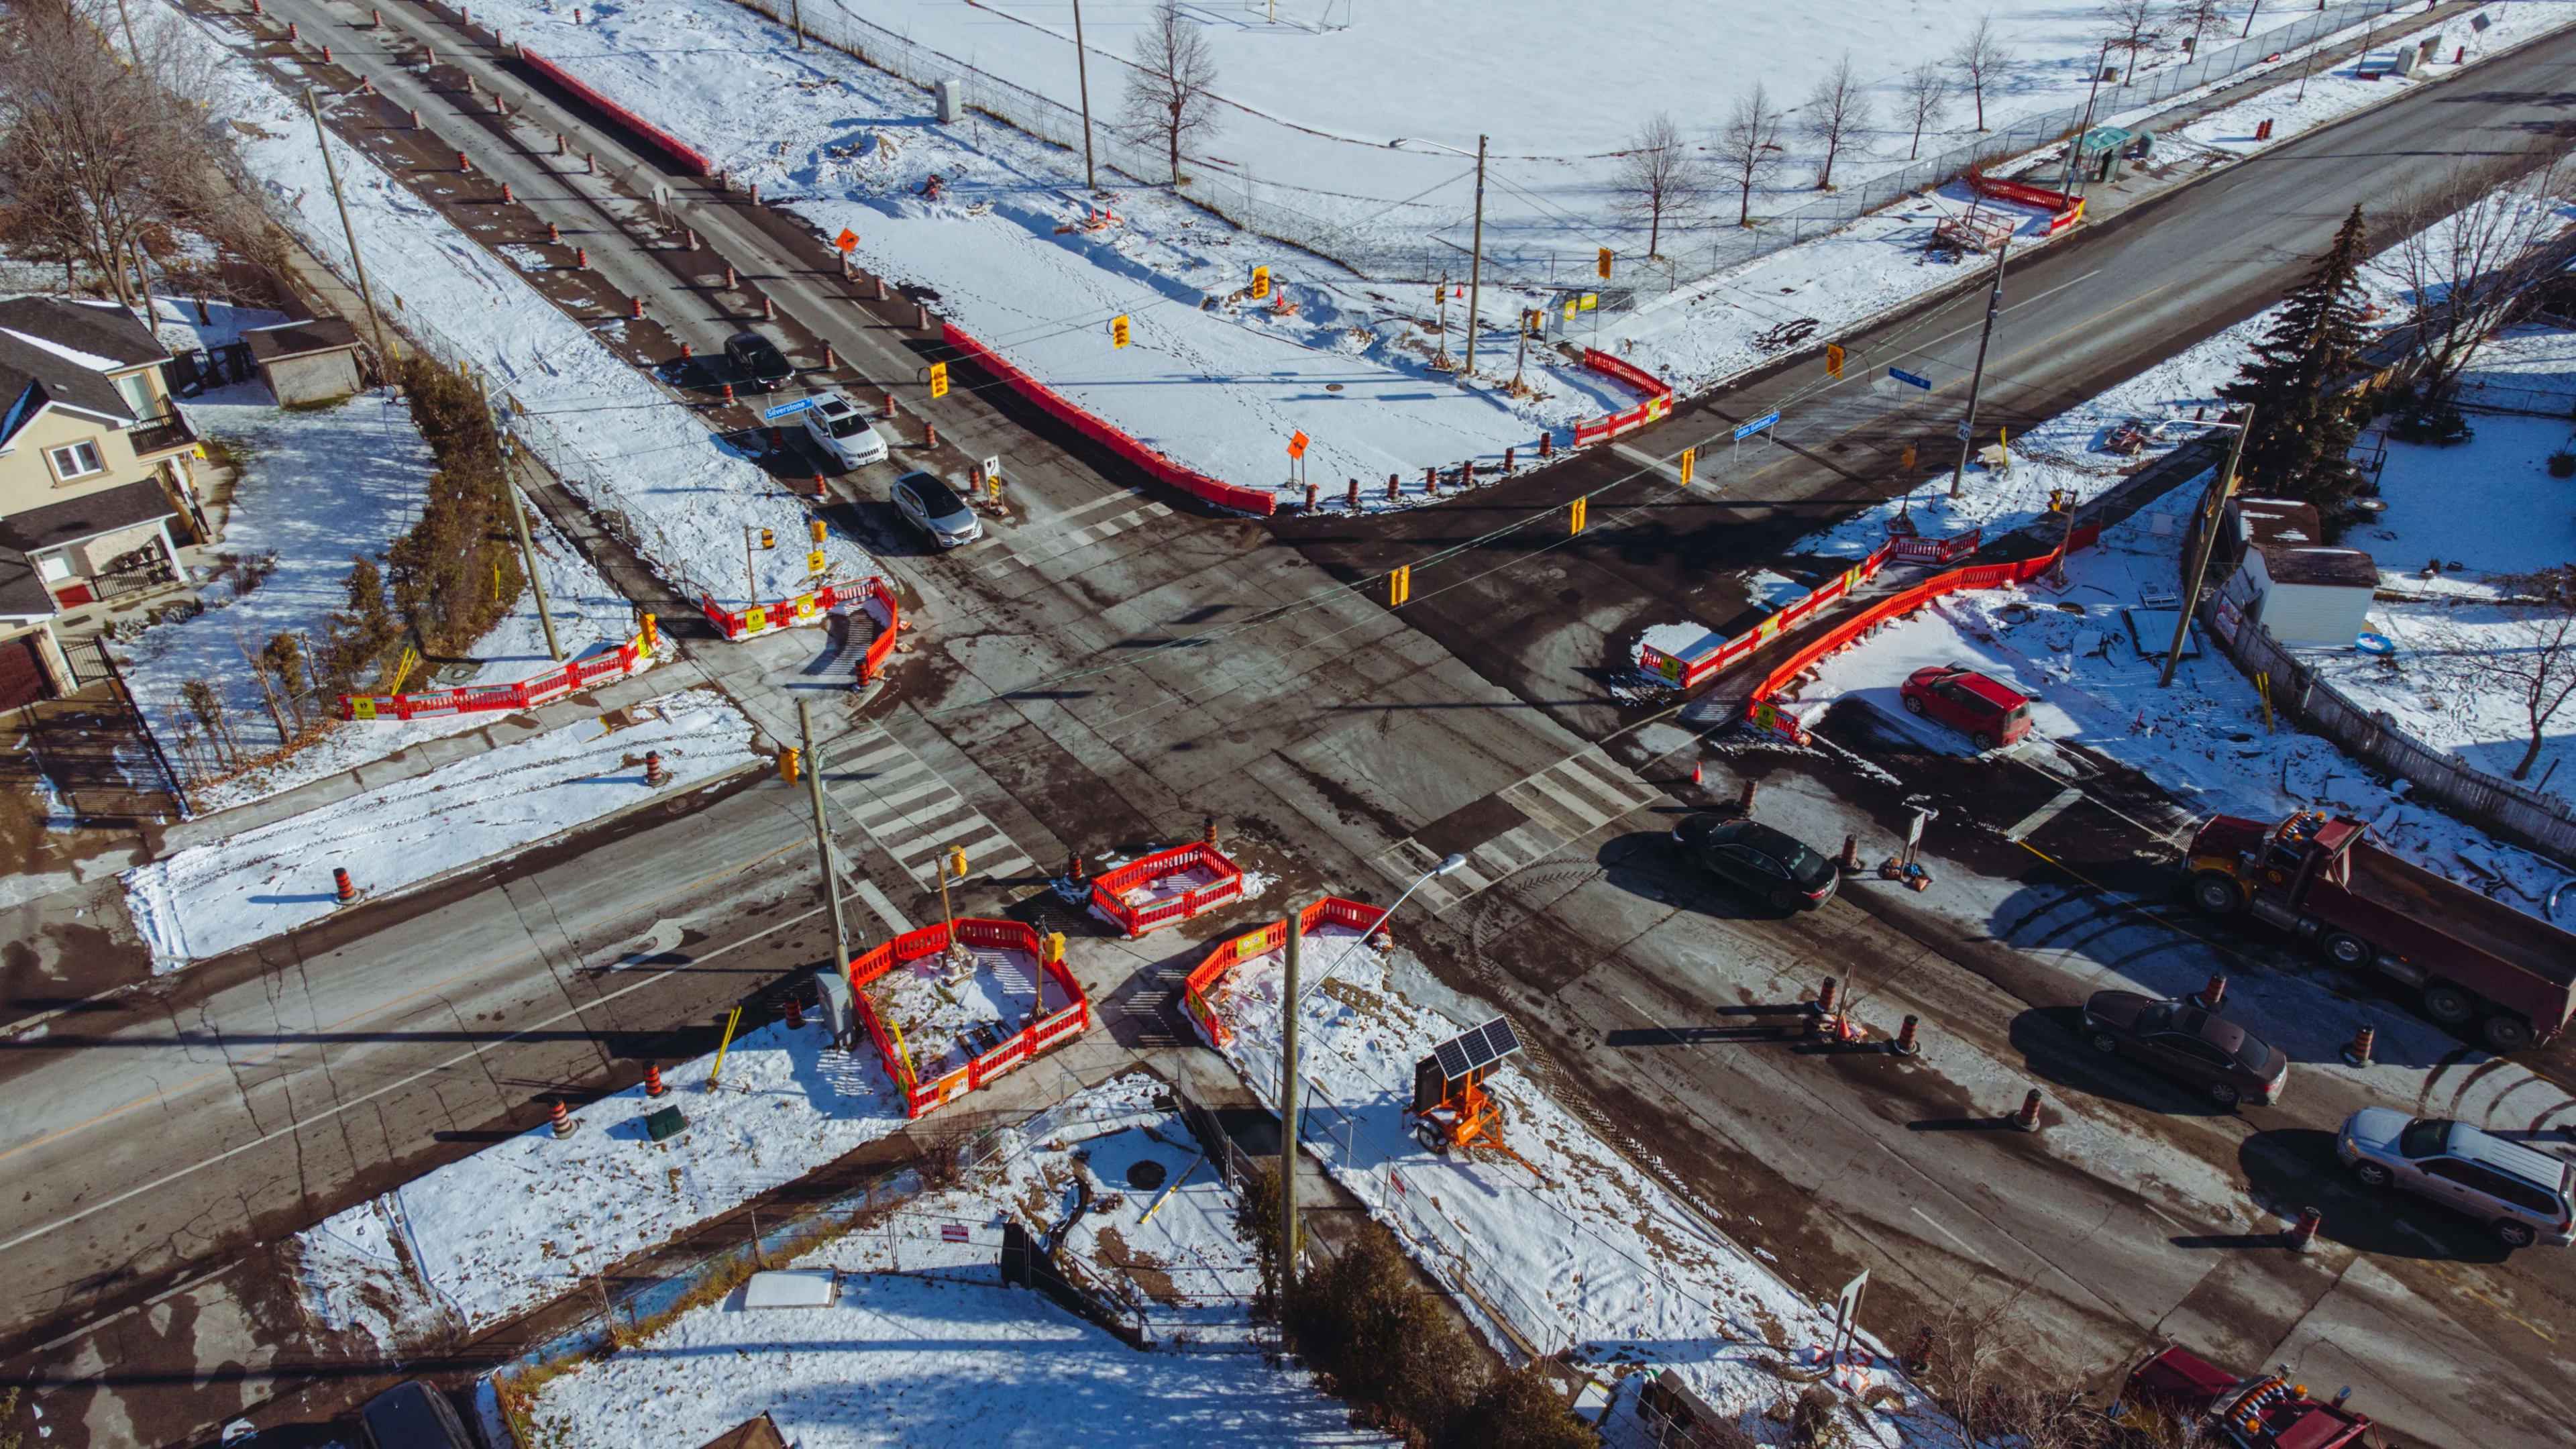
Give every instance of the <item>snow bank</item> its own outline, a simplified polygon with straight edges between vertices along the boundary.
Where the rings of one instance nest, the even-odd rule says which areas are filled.
[[[544,1125],[449,1164],[298,1235],[311,1312],[346,1315],[352,1303],[432,1303],[454,1323],[476,1332],[587,1285],[592,1275],[904,1126],[903,1105],[869,1052],[832,1051],[818,1026],[791,1031],[781,1023],[744,1035],[725,1054],[720,1087],[707,1087],[712,1056],[670,1068],[666,1097],[647,1099],[640,1084],[578,1110],[579,1130],[560,1140]],[[657,1144],[644,1132],[642,1117],[665,1106],[677,1106],[689,1122],[686,1134]],[[417,1273],[404,1273],[379,1244],[387,1231],[398,1234]]]
[[[333,152],[364,247],[370,280],[390,320],[450,360],[466,360],[488,377],[495,396],[511,406],[514,424],[572,490],[634,541],[643,557],[664,577],[736,609],[750,601],[730,589],[743,586],[742,529],[766,526],[782,536],[802,536],[808,515],[750,461],[724,451],[697,418],[524,283],[506,261],[491,254],[357,151],[335,141]],[[151,13],[222,63],[213,67],[245,163],[309,248],[346,274],[347,252],[309,120],[300,108],[195,21],[159,10]],[[783,549],[757,556],[762,598],[787,598],[810,586],[803,550]],[[852,581],[874,571],[867,556],[837,534],[824,545],[831,577]]]
[[[383,896],[475,862],[509,854],[618,810],[688,789],[754,762],[751,723],[729,702],[710,692],[689,690],[470,756],[415,776],[141,865],[124,873],[127,907],[163,972],[318,920],[338,909],[332,869],[345,867],[362,893]],[[655,750],[670,779],[659,790],[645,784],[643,756]]]

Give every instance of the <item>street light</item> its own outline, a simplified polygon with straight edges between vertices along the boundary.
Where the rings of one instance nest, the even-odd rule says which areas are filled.
[[[1281,1232],[1280,1277],[1284,1293],[1293,1284],[1297,1256],[1296,1155],[1299,1143],[1298,1107],[1299,1067],[1298,1009],[1305,993],[1299,981],[1302,951],[1302,914],[1292,910],[1286,918],[1281,1038],[1282,1074],[1280,1089],[1282,1148],[1280,1156]],[[1416,889],[1436,877],[1452,874],[1467,865],[1466,855],[1453,853],[1417,878],[1379,918],[1381,927]]]
[[[1474,366],[1481,268],[1481,234],[1488,136],[1480,134],[1477,150],[1473,153],[1476,164],[1476,184],[1471,249],[1471,281],[1464,360],[1460,376],[1462,384],[1474,375]],[[1470,154],[1461,148],[1420,138],[1399,138],[1388,142],[1389,149],[1400,149],[1408,140],[1463,156]]]

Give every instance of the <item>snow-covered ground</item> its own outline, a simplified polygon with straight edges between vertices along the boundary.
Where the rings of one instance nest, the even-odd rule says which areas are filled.
[[[256,381],[214,391],[180,405],[202,434],[228,448],[240,470],[215,552],[237,562],[198,593],[206,612],[151,625],[116,646],[121,668],[159,738],[174,758],[210,763],[177,743],[196,726],[179,693],[190,679],[218,687],[245,753],[256,756],[278,746],[276,728],[246,656],[255,656],[281,631],[299,636],[308,674],[329,613],[346,606],[345,583],[356,553],[379,553],[419,518],[433,461],[403,402],[379,391],[327,408],[281,409]],[[294,705],[306,723],[323,721],[319,737],[284,760],[193,787],[200,811],[242,804],[483,722],[475,714],[401,722],[338,723],[336,698],[310,692]],[[542,518],[533,532],[561,646],[574,659],[623,641],[632,630],[633,610]],[[512,611],[474,646],[472,684],[514,683],[552,670],[533,597],[524,593]],[[425,670],[407,683],[414,690],[434,687]],[[193,330],[165,321],[164,335]]]
[[[741,532],[746,525],[800,537],[807,523],[804,509],[750,461],[724,451],[694,415],[529,287],[505,260],[489,253],[357,151],[334,142],[334,154],[377,295],[392,305],[388,320],[429,342],[444,359],[470,362],[516,415],[516,425],[556,473],[597,512],[622,522],[646,560],[663,576],[738,609],[745,603]],[[146,6],[137,25],[165,25],[226,63],[213,66],[245,165],[315,253],[345,271],[346,247],[310,122],[297,103],[237,59],[207,26],[172,10]],[[782,599],[811,586],[802,549],[780,549],[757,557],[763,599]],[[857,545],[836,534],[824,546],[832,576],[851,581],[875,571]]]
[[[1512,1154],[1437,1155],[1417,1143],[1406,1123],[1415,1062],[1467,1027],[1407,998],[1397,982],[1421,969],[1400,951],[1391,962],[1346,928],[1325,927],[1306,935],[1300,1064],[1314,1091],[1305,1124],[1307,1146],[1429,1265],[1465,1283],[1542,1352],[1565,1348],[1590,1363],[1676,1369],[1713,1406],[1742,1413],[1765,1409],[1784,1393],[1784,1380],[1763,1362],[1813,1365],[1832,1333],[1832,1308],[1808,1303],[1557,1105],[1510,1059],[1485,1084],[1505,1108],[1502,1138]],[[1276,952],[1235,968],[1214,991],[1213,1009],[1237,1035],[1226,1051],[1257,1091],[1278,1081],[1282,972]],[[1875,1443],[1936,1442],[1927,1402],[1885,1355],[1872,1350],[1836,1375],[1847,1391],[1872,1401]]]
[[[1247,1349],[1257,1266],[1232,1226],[1236,1200],[1147,1077],[1128,1076],[1083,1093],[1047,1117],[1072,1124],[1042,1137],[1006,1131],[995,1155],[954,1188],[932,1192],[781,1267],[831,1278],[838,1300],[825,1307],[745,1309],[741,1294],[689,1312],[646,1340],[565,1372],[537,1389],[529,1409],[540,1431],[565,1446],[699,1443],[764,1412],[803,1449],[882,1444],[924,1448],[1046,1442],[1121,1445],[1379,1444],[1381,1437],[1349,1428],[1347,1408],[1317,1394],[1301,1371],[1269,1367],[1255,1351],[1139,1352],[1028,1291],[1000,1287],[997,1264],[1002,1222],[1015,1219],[1039,1231],[1063,1221],[1087,1186],[1093,1203],[1065,1237],[1058,1260],[1070,1275],[1141,1314],[1157,1347]]]
[[[484,751],[417,775],[134,867],[124,874],[129,912],[164,972],[320,919],[338,909],[333,869],[345,867],[362,895],[383,896],[484,859],[505,855],[640,802],[688,789],[755,761],[751,724],[731,703],[709,691],[686,691]],[[657,789],[645,781],[645,752],[657,752],[669,780]]]
[[[740,1037],[726,1052],[719,1084],[708,1087],[712,1056],[668,1068],[664,1098],[647,1098],[640,1084],[579,1109],[577,1131],[560,1140],[542,1125],[333,1216],[300,1236],[309,1308],[327,1326],[365,1328],[388,1350],[402,1346],[409,1325],[427,1321],[477,1331],[585,1286],[593,1274],[905,1126],[903,1106],[866,1044],[855,1054],[833,1050],[817,1024],[794,1031],[780,1022]],[[642,1118],[665,1106],[678,1106],[689,1124],[683,1136],[651,1142]]]

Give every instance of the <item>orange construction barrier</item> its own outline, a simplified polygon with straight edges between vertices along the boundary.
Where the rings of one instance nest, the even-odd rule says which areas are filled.
[[[1283,949],[1286,937],[1285,921],[1273,921],[1262,927],[1218,944],[1196,969],[1186,978],[1182,995],[1185,1009],[1205,1040],[1213,1047],[1222,1048],[1234,1035],[1214,1014],[1210,999],[1215,987],[1234,966]],[[1324,897],[1299,912],[1301,930],[1311,931],[1324,924],[1345,925],[1365,934],[1375,931],[1388,914],[1384,909],[1336,897]]]

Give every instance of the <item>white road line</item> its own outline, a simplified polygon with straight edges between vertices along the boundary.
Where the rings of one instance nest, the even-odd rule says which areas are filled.
[[[1630,461],[1652,470],[1675,482],[1681,481],[1678,467],[1668,461],[1656,457],[1628,444],[1613,442],[1613,451]]]
[[[1971,1257],[1993,1270],[1995,1266],[1989,1258],[1918,1207],[1908,1209],[1916,1216]]]
[[[2086,798],[2081,788],[2069,786],[2005,831],[2006,841],[2018,842],[2033,834],[2074,804]]]
[[[863,876],[856,876],[851,882],[854,893],[895,934],[909,933],[914,928],[886,894],[873,880]]]

